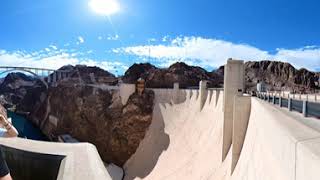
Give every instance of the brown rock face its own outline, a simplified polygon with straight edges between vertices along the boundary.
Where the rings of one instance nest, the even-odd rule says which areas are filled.
[[[126,80],[130,79],[129,83],[130,82],[135,82],[138,78],[143,77],[146,81],[146,86],[149,88],[172,88],[175,82],[179,82],[181,88],[198,87],[200,80],[208,80],[209,82],[208,87],[221,87],[223,80],[220,75],[216,72],[208,72],[202,68],[194,66],[188,66],[186,63],[178,62],[165,69],[156,68],[156,67],[149,64],[136,64],[129,68],[125,74],[123,78],[125,82],[129,82]],[[133,75],[135,76],[130,76]]]
[[[68,72],[69,75],[68,76],[76,82],[77,81],[80,83],[88,84],[105,83],[112,85],[114,85],[118,83],[118,79],[112,74],[98,67],[92,66],[78,65],[74,66],[70,65],[68,65],[60,68],[59,70],[63,70],[67,72]]]
[[[58,87],[50,88],[47,100],[38,110],[32,113],[31,118],[43,131],[50,139],[57,140],[58,135],[68,134],[77,139],[84,142],[89,142],[95,144],[103,160],[107,162],[111,162],[120,166],[124,164],[129,157],[135,152],[140,142],[144,137],[146,130],[149,126],[152,119],[153,103],[154,95],[153,91],[145,91],[141,96],[134,94],[130,97],[127,104],[122,106],[118,91],[108,90],[103,90],[98,88],[87,86],[70,86],[70,82],[59,83]]]
[[[44,84],[39,80],[35,78],[26,75],[22,73],[10,73],[5,77],[3,81],[0,85],[0,92],[1,96],[0,99],[0,103],[6,107],[11,107],[15,105],[20,111],[29,112],[31,112],[39,99],[40,98],[42,93],[46,92],[46,88]]]
[[[318,88],[317,86],[319,77],[318,77],[317,73],[311,72],[305,69],[296,70],[291,64],[287,63],[280,62],[274,61],[261,61],[257,62],[245,62],[245,72],[246,86],[249,90],[251,89],[255,89],[258,81],[265,81],[267,85],[269,90],[288,90],[296,92],[311,92]]]
[[[7,117],[7,112],[5,108],[0,104],[0,114],[4,116],[5,117]]]

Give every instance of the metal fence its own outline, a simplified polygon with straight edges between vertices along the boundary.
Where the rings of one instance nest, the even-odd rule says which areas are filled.
[[[288,110],[291,111],[295,111],[303,114],[303,116],[308,117],[314,117],[320,119],[320,102],[313,102],[306,100],[302,100],[290,98],[287,98],[279,96],[271,95],[267,93],[261,93],[256,95],[258,96],[257,97],[268,102],[278,106],[281,107],[290,109]]]

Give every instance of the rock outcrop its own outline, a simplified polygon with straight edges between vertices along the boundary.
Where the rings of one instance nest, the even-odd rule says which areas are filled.
[[[48,97],[42,107],[34,112],[30,116],[34,123],[38,125],[51,140],[57,140],[59,135],[69,134],[80,141],[87,142],[95,144],[103,160],[107,162],[111,162],[119,166],[123,165],[126,161],[136,150],[140,142],[144,137],[146,131],[150,124],[152,119],[153,103],[154,95],[153,91],[146,91],[140,96],[136,94],[131,95],[126,105],[123,106],[118,91],[112,90],[104,90],[96,87],[86,86],[70,86],[69,82],[59,83],[57,87],[49,89]]]
[[[77,66],[68,65],[60,68],[59,70],[62,70],[68,72],[68,80],[73,79],[75,83],[76,82],[86,84],[96,84],[105,83],[111,85],[115,85],[118,83],[118,79],[112,74],[98,67],[94,66],[76,65]]]
[[[288,90],[294,92],[299,92],[303,93],[308,92],[312,92],[318,88],[319,76],[317,73],[309,71],[306,69],[302,69],[296,70],[291,64],[282,62],[274,61],[261,61],[257,62],[245,62],[245,71],[246,86],[249,90],[255,89],[256,85],[258,81],[263,81],[267,84],[267,89],[272,90]]]
[[[135,64],[127,70],[123,78],[123,82],[130,83],[134,82],[140,77],[146,80],[146,86],[149,88],[172,88],[175,82],[179,82],[181,88],[186,88],[199,87],[199,80],[208,80],[208,87],[222,87],[223,82],[223,78],[219,73],[215,72],[208,73],[204,68],[194,66],[190,66],[182,62],[179,62],[172,65],[168,68],[161,69],[154,66],[150,64]]]
[[[28,76],[22,73],[12,73],[8,74],[0,85],[0,95],[1,93],[0,100],[1,104],[8,108],[15,106],[15,107],[21,111],[26,112],[30,112],[34,109],[33,108],[41,96],[41,94],[45,92],[46,88],[42,81],[39,80],[30,76]]]

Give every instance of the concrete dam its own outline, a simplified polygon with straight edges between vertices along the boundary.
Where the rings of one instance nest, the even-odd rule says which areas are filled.
[[[276,106],[261,98],[252,97],[244,93],[244,72],[243,61],[228,60],[225,70],[224,89],[207,89],[205,81],[201,81],[198,90],[188,90],[180,89],[177,83],[173,89],[153,89],[155,93],[155,105],[153,113],[153,119],[144,139],[140,144],[136,152],[126,163],[123,168],[125,180],[139,179],[162,180],[174,180],[183,179],[198,180],[202,179],[221,180],[315,180],[320,178],[318,171],[320,167],[320,122],[314,117],[305,117],[297,112],[292,112],[284,107]],[[112,168],[106,169],[95,147],[89,143],[68,144],[34,141],[17,138],[15,139],[1,139],[0,141],[5,147],[5,155],[9,166],[14,168],[12,174],[17,173],[16,179],[31,179],[31,173],[42,172],[37,179],[68,179],[80,180],[85,179],[100,180],[117,179],[119,172]],[[134,85],[124,85],[120,92],[124,102],[135,90]]]

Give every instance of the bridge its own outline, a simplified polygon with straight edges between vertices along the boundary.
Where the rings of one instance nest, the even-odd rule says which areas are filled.
[[[70,71],[64,70],[58,70],[43,68],[25,67],[5,66],[0,66],[0,76],[6,73],[15,72],[17,71],[29,73],[31,74],[43,82],[47,88],[50,85],[54,85],[59,81],[69,77]]]

